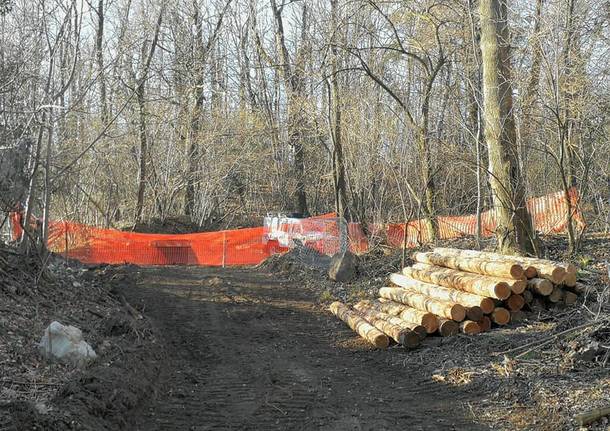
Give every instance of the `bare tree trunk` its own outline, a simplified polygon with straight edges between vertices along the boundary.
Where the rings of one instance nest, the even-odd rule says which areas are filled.
[[[146,84],[152,59],[157,46],[160,29],[162,23],[165,5],[162,4],[157,20],[154,34],[150,48],[150,50],[146,50],[147,45],[145,41],[142,46],[141,62],[141,73],[137,80],[135,90],[137,99],[139,116],[139,134],[140,148],[138,188],[135,212],[135,222],[137,223],[141,221],[144,203],[147,175],[148,151],[149,153],[146,125]]]
[[[338,62],[337,37],[338,27],[337,6],[338,0],[331,0],[331,23],[332,27],[331,50],[331,105],[333,121],[331,135],[333,139],[333,164],[334,168],[336,204],[336,211],[338,216],[342,217],[346,220],[350,220],[350,213],[347,198],[345,174],[345,166],[343,152],[342,137],[341,130],[342,126],[341,117],[342,113],[340,89],[338,79]]]
[[[496,234],[500,253],[534,253],[534,235],[531,222],[526,205],[524,185],[517,161],[516,134],[512,108],[512,88],[509,46],[510,40],[507,18],[507,7],[506,0],[480,0],[481,40],[485,126],[485,134],[489,155],[489,173],[497,223]]]
[[[296,182],[296,201],[297,211],[305,216],[309,214],[305,186],[305,170],[303,140],[303,128],[305,124],[302,109],[302,99],[304,95],[304,79],[302,72],[301,64],[292,65],[291,60],[285,41],[284,28],[282,14],[283,5],[278,8],[275,0],[270,0],[276,24],[276,42],[281,64],[280,70],[286,89],[288,101],[288,142],[294,153],[294,171]],[[307,16],[307,5],[303,4],[303,31],[300,42],[304,41]],[[303,59],[297,55],[297,59],[302,63]]]
[[[542,48],[540,38],[541,17],[544,0],[536,0],[536,8],[534,20],[534,26],[532,34],[532,61],[525,91],[521,102],[522,110],[522,116],[520,126],[518,153],[520,171],[525,172],[525,161],[528,157],[528,150],[534,146],[532,140],[534,136],[532,116],[536,110],[536,94],[538,90],[540,75],[542,56]]]
[[[107,94],[105,76],[103,52],[104,22],[105,19],[104,14],[104,0],[98,0],[98,6],[96,10],[98,18],[96,33],[96,61],[99,75],[98,77],[100,96],[101,114],[102,124],[104,125],[108,122],[109,118],[107,103]]]
[[[135,214],[135,219],[136,223],[140,222],[142,216],[145,194],[147,176],[148,146],[146,124],[146,112],[145,89],[145,80],[141,81],[136,88],[136,93],[138,106],[139,120],[139,140],[140,144],[139,159],[139,166],[138,185],[137,200]]]

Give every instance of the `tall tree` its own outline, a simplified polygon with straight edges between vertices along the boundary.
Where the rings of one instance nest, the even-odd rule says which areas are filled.
[[[483,71],[483,87],[485,134],[489,157],[489,176],[497,223],[496,233],[499,250],[503,253],[534,253],[534,235],[531,222],[526,205],[524,181],[518,165],[515,124],[513,116],[512,85],[510,59],[510,38],[507,17],[507,0],[480,0],[479,8],[481,28],[481,47]]]
[[[282,14],[284,5],[277,6],[276,0],[270,0],[275,23],[275,36],[280,65],[279,69],[285,86],[288,102],[288,140],[294,154],[294,171],[296,183],[296,207],[298,212],[303,215],[309,214],[305,184],[304,128],[306,124],[302,103],[305,99],[306,93],[304,71],[304,54],[303,45],[306,39],[308,13],[307,2],[302,3],[302,21],[301,44],[295,56],[294,62],[287,48]]]
[[[329,94],[331,99],[329,106],[330,110],[330,133],[333,145],[333,173],[335,192],[336,211],[339,216],[347,220],[351,219],[347,197],[342,136],[342,103],[340,91],[338,72],[338,0],[331,0],[331,20],[330,59],[331,65],[330,88]]]

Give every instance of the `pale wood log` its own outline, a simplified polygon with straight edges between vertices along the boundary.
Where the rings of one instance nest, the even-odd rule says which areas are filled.
[[[573,287],[575,286],[577,282],[577,278],[576,273],[567,272],[565,276],[563,282],[564,285],[569,287]]]
[[[553,303],[558,303],[562,301],[564,297],[564,289],[559,286],[554,286],[553,290],[549,296],[548,297],[549,301]]]
[[[496,309],[492,312],[491,317],[492,321],[499,325],[505,325],[509,323],[510,321],[510,312],[506,309],[502,307],[496,307]]]
[[[439,300],[455,302],[470,307],[478,307],[488,313],[492,311],[494,307],[493,300],[487,297],[451,288],[442,287],[437,285],[421,281],[413,278],[407,275],[397,274],[392,274],[389,279],[395,284],[401,287],[416,291],[420,293]]]
[[[361,316],[375,327],[390,337],[399,344],[400,344],[406,347],[414,347],[420,344],[420,336],[415,332],[409,328],[404,328],[400,322],[396,323],[389,320],[388,318],[393,318],[389,314],[383,313],[372,308],[368,307],[361,307],[357,309]],[[398,319],[399,322],[402,319]]]
[[[402,288],[398,288],[384,287],[379,290],[379,296],[399,302],[400,302],[423,311],[428,311],[437,315],[452,319],[452,320],[461,321],[465,319],[465,308],[460,304],[453,302],[436,300],[427,296],[414,291]]]
[[[491,328],[491,323],[492,325],[491,319],[487,316],[483,316],[483,318],[476,323],[478,323],[482,333],[490,330]]]
[[[576,415],[574,418],[577,425],[581,426],[585,426],[600,419],[601,418],[610,415],[610,405],[605,406],[605,407],[592,410],[586,412],[581,414]]]
[[[518,311],[522,309],[525,304],[525,301],[522,295],[516,295],[512,294],[505,302],[505,303],[508,308],[511,312],[514,311]]]
[[[433,249],[433,253],[446,254],[450,254],[473,258],[501,260],[521,265],[523,268],[526,278],[533,278],[537,276],[538,272],[535,266],[524,262],[520,261],[518,256],[503,255],[498,253],[472,250],[466,250],[451,248],[437,247]]]
[[[533,294],[531,290],[525,290],[522,295],[525,302],[525,304],[531,304],[533,300]]]
[[[480,296],[503,300],[509,297],[511,293],[511,288],[508,281],[515,281],[509,279],[483,276],[462,271],[424,264],[418,264],[403,269],[403,274],[415,279],[426,282],[475,294]],[[482,304],[478,304],[483,307],[488,310],[488,305]]]
[[[477,306],[474,306],[470,307],[466,307],[466,318],[469,320],[474,321],[478,321],[482,318],[484,314],[481,308]]]
[[[479,325],[476,321],[468,320],[464,320],[464,321],[460,323],[460,328],[461,332],[465,334],[472,335],[477,334],[481,332],[481,329]]]
[[[575,294],[575,293],[565,290],[564,293],[564,297],[563,299],[566,305],[571,305],[575,303],[578,299],[578,295]]]
[[[547,279],[541,278],[534,278],[529,280],[528,280],[527,284],[529,288],[538,294],[544,296],[550,295],[553,290],[553,283]]]
[[[376,306],[382,311],[396,316],[407,322],[423,326],[428,334],[431,334],[437,331],[439,326],[438,317],[433,313],[416,309],[404,304],[400,303],[384,298],[379,298],[376,302]]]
[[[496,261],[465,257],[449,254],[428,253],[416,252],[412,256],[415,261],[432,265],[444,266],[453,269],[486,275],[510,278],[513,279],[521,279],[525,278],[523,267],[518,263],[502,261]]]
[[[456,335],[459,331],[459,324],[453,320],[441,318],[439,320],[439,332],[441,336],[446,337]]]
[[[336,301],[331,304],[329,308],[332,313],[347,324],[348,326],[362,337],[378,348],[387,348],[389,344],[389,337],[381,331],[369,323],[361,316],[354,311],[350,309],[343,303]]]
[[[556,262],[544,259],[516,256],[512,256],[489,252],[481,252],[474,250],[463,250],[451,248],[435,248],[434,252],[446,253],[456,255],[477,258],[493,258],[499,260],[503,260],[507,262],[516,262],[522,265],[530,265],[535,267],[538,273],[538,278],[546,278],[556,284],[561,283],[567,272],[576,272],[576,267],[569,263],[564,263]]]
[[[363,300],[356,304],[354,308],[359,311],[366,310],[373,310],[378,312],[378,316],[389,322],[399,326],[406,330],[410,330],[414,332],[422,339],[426,337],[428,332],[424,326],[420,324],[414,322],[406,321],[396,315],[391,314],[383,312],[378,306],[379,304],[373,301]]]

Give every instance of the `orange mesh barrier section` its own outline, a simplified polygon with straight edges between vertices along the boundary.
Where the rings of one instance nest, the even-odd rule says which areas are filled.
[[[564,232],[567,227],[568,219],[567,215],[568,207],[564,192],[558,192],[549,195],[528,199],[527,206],[536,231],[546,234]],[[477,220],[475,215],[467,215],[465,216],[445,216],[437,217],[438,239],[451,239],[476,235]],[[406,247],[412,248],[429,241],[429,235],[423,220],[414,220],[407,223],[407,236]],[[404,236],[404,224],[375,225],[373,231],[379,235],[385,235],[388,244],[397,247],[402,247]],[[496,227],[495,213],[491,210],[481,213],[481,234],[484,238],[494,234]],[[583,228],[585,224],[579,209],[579,197],[576,189],[572,187],[569,191],[569,197],[572,210],[572,219],[578,227]]]
[[[66,221],[51,221],[49,227],[49,249],[58,254],[87,263],[155,265],[191,265],[214,266],[247,265],[258,264],[272,255],[288,251],[296,239],[306,246],[323,254],[331,255],[347,248],[356,254],[368,250],[368,241],[359,223],[347,223],[348,238],[341,240],[336,215],[331,214],[283,223],[273,228],[275,236],[269,235],[270,229],[265,227],[187,234],[145,234],[98,228]],[[537,231],[545,233],[556,233],[564,231],[567,225],[567,205],[564,193],[560,192],[541,197],[530,199],[527,204]],[[439,239],[448,239],[476,235],[476,215],[437,217]],[[384,236],[388,245],[401,247],[403,243],[404,225],[400,224],[370,225],[371,233]],[[406,246],[411,248],[428,241],[428,234],[423,219],[408,222]],[[482,213],[482,236],[493,235],[496,225],[492,210]],[[571,189],[569,195],[573,211],[572,218],[579,227],[584,227],[584,221],[578,209],[578,195],[576,189]],[[22,231],[22,215],[17,212],[10,215],[14,239],[20,238]]]
[[[273,254],[288,251],[273,241],[263,242],[263,227],[234,230],[188,234],[144,234],[97,228],[69,222],[57,221],[50,224],[49,249],[54,252],[87,263],[103,263],[114,264],[129,263],[141,265],[196,265],[209,266],[250,265],[257,264]]]

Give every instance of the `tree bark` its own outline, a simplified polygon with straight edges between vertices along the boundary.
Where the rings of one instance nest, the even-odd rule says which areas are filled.
[[[305,88],[302,66],[303,59],[297,54],[298,63],[293,66],[290,55],[286,46],[282,13],[283,6],[278,7],[275,0],[271,0],[271,4],[276,26],[275,34],[277,50],[281,61],[280,71],[286,90],[288,102],[288,142],[294,153],[294,160],[293,164],[296,183],[296,204],[297,212],[305,216],[309,214],[305,186],[305,157],[303,145],[303,128],[305,123],[301,106],[304,98]],[[307,13],[306,4],[303,5],[303,30],[301,41],[302,43],[305,37],[304,30],[306,26]]]
[[[483,83],[485,131],[489,157],[489,176],[497,223],[496,235],[500,252],[508,254],[534,253],[534,233],[526,205],[524,181],[517,163],[516,132],[512,109],[512,88],[510,58],[510,39],[507,18],[507,7],[506,0],[481,0],[479,6],[481,26],[481,46],[483,70]]]

